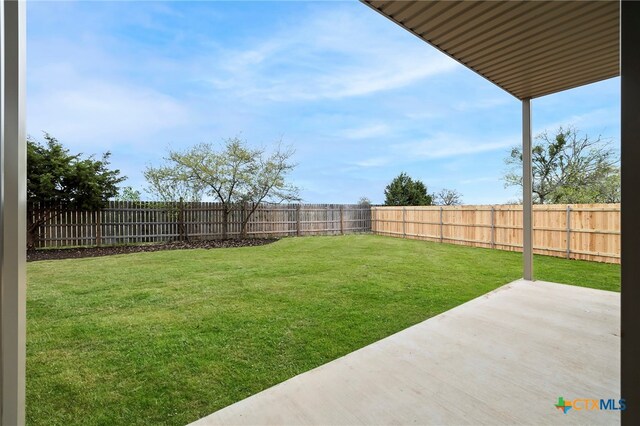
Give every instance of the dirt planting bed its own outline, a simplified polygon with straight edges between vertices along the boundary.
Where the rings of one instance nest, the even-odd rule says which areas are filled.
[[[27,251],[27,260],[32,261],[62,259],[93,257],[142,252],[152,252],[164,250],[199,249],[229,248],[236,247],[258,246],[268,244],[277,241],[277,239],[256,238],[258,239],[234,239],[214,240],[192,241],[179,241],[155,244],[135,245],[127,245],[96,247],[62,248],[58,249],[46,248],[48,249],[35,249]]]

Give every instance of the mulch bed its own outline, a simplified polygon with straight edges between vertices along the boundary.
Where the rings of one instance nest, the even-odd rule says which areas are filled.
[[[158,244],[138,245],[129,245],[98,247],[64,248],[56,249],[36,249],[27,251],[27,261],[32,261],[62,259],[94,257],[143,252],[153,252],[167,250],[198,249],[209,249],[238,247],[259,246],[269,244],[278,240],[274,238],[257,238],[255,239],[236,239],[214,240],[192,241],[178,241]]]

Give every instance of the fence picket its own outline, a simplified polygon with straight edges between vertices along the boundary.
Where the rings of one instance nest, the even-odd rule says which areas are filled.
[[[32,203],[29,207],[33,218],[37,217],[36,209],[55,209],[58,214],[38,229],[39,238],[35,247],[52,247],[106,245],[159,242],[183,238],[202,239],[222,238],[224,211],[221,204],[212,202],[190,203],[175,206],[150,202],[124,202],[110,201],[105,209],[95,212],[85,212],[69,211],[58,206]],[[247,224],[247,237],[272,237],[367,232],[371,231],[371,211],[369,207],[356,205],[260,204]],[[243,221],[252,205],[233,206],[229,215],[229,237],[237,237],[241,233]]]
[[[514,205],[498,205],[494,206],[435,206],[413,207],[372,207],[373,225],[373,232],[377,234],[442,242],[515,251],[522,251],[522,207]],[[534,252],[540,254],[612,263],[620,263],[620,204],[590,204],[588,205],[534,205]]]
[[[522,221],[521,206],[505,206],[370,207],[358,205],[310,204],[261,204],[247,223],[247,237],[326,235],[372,231],[377,234],[518,251],[522,245]],[[39,227],[36,247],[59,247],[161,242],[179,238],[182,234],[191,239],[221,238],[224,213],[221,204],[209,202],[186,203],[179,215],[174,207],[152,202],[120,202],[110,201],[104,210],[96,212],[76,212],[46,203],[34,203],[30,205],[31,219],[36,220],[38,209],[56,212],[50,220]],[[535,252],[555,256],[620,263],[620,204],[602,204],[598,205],[543,205],[534,207]],[[251,205],[234,207],[229,216],[229,238],[240,234],[244,216]]]

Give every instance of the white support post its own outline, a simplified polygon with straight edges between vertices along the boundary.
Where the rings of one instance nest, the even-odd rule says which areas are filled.
[[[0,425],[24,425],[25,419],[26,283],[26,133],[25,120],[26,54],[25,50],[26,34],[26,5],[24,1],[4,0],[0,4],[1,33],[0,76],[0,106],[2,121],[0,125],[0,329],[1,350],[0,355],[0,393]]]
[[[533,214],[532,197],[533,192],[532,179],[532,155],[531,132],[531,116],[530,99],[524,99],[522,102],[522,129],[523,143],[522,147],[523,159],[523,279],[533,281],[533,241],[532,218]]]

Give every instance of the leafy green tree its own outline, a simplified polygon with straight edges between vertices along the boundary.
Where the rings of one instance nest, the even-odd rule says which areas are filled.
[[[137,190],[130,186],[125,187],[121,188],[115,198],[116,201],[137,202],[141,202],[141,191]]]
[[[159,167],[148,166],[144,173],[149,185],[148,192],[165,201],[177,201],[183,199],[196,202],[204,195],[212,197],[221,204],[224,211],[223,218],[223,237],[227,238],[229,216],[235,204],[250,205],[244,215],[241,228],[241,237],[246,236],[246,229],[248,221],[262,202],[279,202],[299,200],[297,187],[287,182],[287,177],[295,166],[290,160],[294,153],[293,149],[284,149],[279,145],[270,154],[263,149],[251,149],[244,140],[236,137],[227,139],[219,150],[214,144],[201,143],[183,151],[170,151],[165,159],[165,164]]]
[[[33,248],[39,239],[37,232],[38,228],[58,215],[65,209],[84,211],[94,211],[103,208],[109,199],[118,194],[118,184],[127,178],[120,175],[120,170],[109,170],[110,152],[105,152],[99,160],[91,156],[82,159],[82,154],[72,154],[54,137],[45,132],[43,144],[30,137],[27,141],[27,198],[29,202],[27,242],[29,248]]]
[[[587,135],[581,135],[574,127],[560,128],[552,135],[546,132],[537,136],[532,151],[533,201],[540,204],[591,203],[607,203],[620,202],[620,177],[619,158],[612,148],[610,142],[601,137],[591,138]],[[522,186],[522,151],[520,147],[514,147],[505,161],[511,168],[504,177],[505,186]]]
[[[391,182],[385,189],[385,205],[392,206],[419,206],[432,205],[433,201],[433,196],[427,193],[427,188],[422,181],[413,179],[403,172],[391,181]]]

